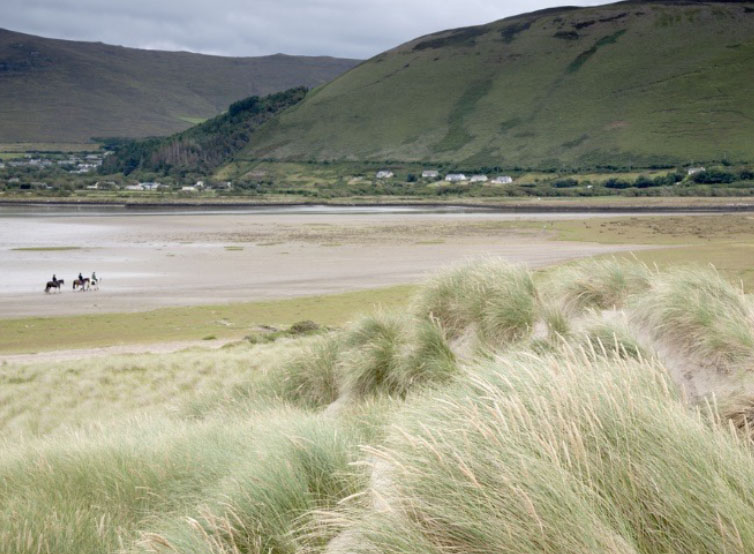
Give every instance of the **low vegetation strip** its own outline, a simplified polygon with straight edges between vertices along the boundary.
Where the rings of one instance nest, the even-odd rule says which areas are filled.
[[[0,542],[8,554],[42,552],[113,552],[306,553],[613,552],[640,554],[659,552],[748,552],[754,549],[754,462],[750,421],[754,418],[754,301],[710,268],[663,270],[620,259],[587,260],[534,276],[528,269],[491,258],[447,269],[394,310],[377,310],[334,332],[301,323],[274,342],[245,340],[216,352],[196,351],[160,356],[116,359],[42,367],[3,365],[0,372],[0,438]],[[136,410],[133,401],[146,393],[153,405]]]
[[[407,285],[339,294],[226,305],[167,308],[144,312],[103,314],[44,318],[25,318],[0,320],[0,353],[25,353],[61,349],[85,348],[126,344],[151,343],[178,340],[197,340],[214,335],[217,339],[240,338],[253,332],[257,325],[288,325],[304,319],[313,319],[323,325],[341,325],[365,310],[377,305],[389,307],[400,305],[414,287]]]

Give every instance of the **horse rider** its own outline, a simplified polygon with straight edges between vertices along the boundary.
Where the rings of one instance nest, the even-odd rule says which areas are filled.
[[[79,283],[83,285],[84,281],[84,279],[81,272],[80,272],[78,276]]]
[[[98,280],[96,276],[96,272],[92,272],[91,279],[92,284],[96,284],[97,280]]]
[[[56,274],[53,274],[52,278],[52,282],[56,287],[58,281],[56,277]]]

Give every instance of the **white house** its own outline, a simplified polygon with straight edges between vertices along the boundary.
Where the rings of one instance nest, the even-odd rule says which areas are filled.
[[[141,190],[150,190],[148,191],[156,190],[163,186],[161,183],[155,182],[144,182],[138,184],[141,186]]]
[[[195,188],[199,189],[203,189],[205,185],[204,182],[205,181],[199,180],[194,185]]]
[[[446,175],[445,180],[447,182],[458,182],[467,181],[468,179],[465,174],[459,173],[451,173]]]
[[[188,185],[190,186],[182,186],[180,190],[183,192],[197,192],[198,188],[197,190],[196,186],[192,186]]]
[[[436,170],[423,170],[421,176],[424,179],[437,179],[439,176],[439,172]]]
[[[487,182],[489,178],[485,175],[478,174],[480,175],[472,175],[470,178],[470,182],[474,183],[475,182]]]
[[[115,181],[98,181],[92,185],[86,186],[86,189],[91,190],[110,190],[119,188]]]
[[[706,171],[705,167],[700,166],[698,167],[692,167],[687,169],[687,175],[690,176]]]
[[[492,183],[497,184],[509,184],[513,182],[513,181],[512,177],[505,175],[507,176],[498,176],[493,179],[492,178]]]
[[[141,191],[145,190],[142,184],[140,183],[136,183],[138,184],[128,185],[125,186],[125,190],[132,191]]]
[[[376,178],[379,179],[386,179],[394,177],[394,173],[392,171],[388,170],[381,170],[376,173]]]

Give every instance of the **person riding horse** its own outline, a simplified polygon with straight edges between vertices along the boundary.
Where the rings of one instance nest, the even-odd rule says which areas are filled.
[[[76,290],[77,286],[80,287],[81,292],[88,290],[91,283],[89,278],[84,278],[82,274],[83,273],[79,273],[78,278],[73,281],[73,290]]]
[[[51,289],[57,289],[57,293],[61,291],[61,287],[64,283],[63,279],[58,280],[55,274],[52,275],[52,280],[47,282],[44,292],[49,293]]]

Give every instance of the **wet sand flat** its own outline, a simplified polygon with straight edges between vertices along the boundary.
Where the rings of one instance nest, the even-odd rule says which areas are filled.
[[[238,302],[342,292],[419,281],[445,265],[489,254],[538,267],[571,259],[642,247],[554,241],[546,220],[560,217],[552,214],[544,216],[478,213],[474,214],[256,214],[204,214],[68,217],[0,217],[0,318],[137,311],[161,307]],[[103,279],[99,291],[72,292],[71,281],[80,272],[87,276],[94,270]],[[60,294],[43,294],[44,284],[55,273],[66,282]],[[536,221],[525,230],[514,228],[512,220]],[[581,218],[584,214],[569,214],[566,218]]]

